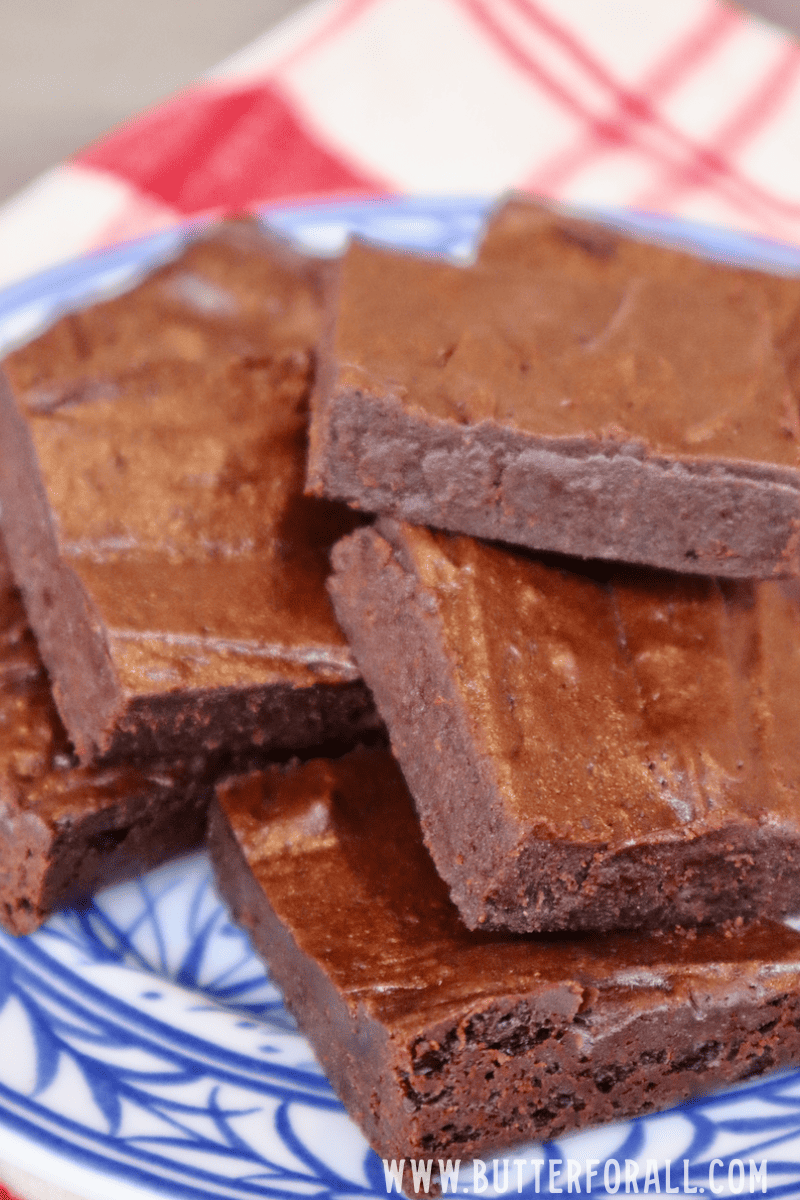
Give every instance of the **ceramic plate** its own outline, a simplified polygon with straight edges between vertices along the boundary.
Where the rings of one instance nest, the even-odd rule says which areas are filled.
[[[385,1169],[346,1115],[244,936],[233,926],[215,893],[208,862],[198,854],[101,894],[88,910],[63,912],[29,939],[0,934],[0,1159],[82,1196],[140,1200],[144,1197],[244,1200],[387,1195]],[[585,1195],[589,1163],[593,1195],[625,1193],[625,1160],[637,1163],[639,1191],[800,1196],[800,1072],[775,1076],[644,1119],[594,1129],[557,1143],[520,1148],[503,1159],[489,1160],[475,1175],[461,1167],[459,1193],[533,1195],[568,1191],[567,1164],[578,1163],[579,1189]],[[481,201],[439,199],[359,202],[271,211],[267,218],[277,228],[317,251],[336,251],[351,230],[381,242],[456,255],[469,253],[487,206]],[[70,307],[127,287],[143,270],[177,251],[184,234],[172,232],[49,271],[0,294],[0,348],[17,344]],[[730,233],[645,216],[605,214],[616,224],[699,249],[729,261],[800,273],[800,251]]]

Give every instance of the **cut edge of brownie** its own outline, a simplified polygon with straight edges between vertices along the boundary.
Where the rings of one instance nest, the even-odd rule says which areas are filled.
[[[360,510],[539,550],[650,565],[682,572],[744,579],[796,575],[800,569],[800,472],[789,467],[742,460],[670,458],[647,452],[644,444],[632,439],[557,438],[533,435],[487,418],[467,429],[454,420],[441,420],[392,398],[390,387],[384,396],[365,378],[363,387],[339,386],[329,349],[323,348],[318,384],[313,402],[307,489],[310,494],[343,501]]]
[[[311,751],[323,744],[340,742],[351,745],[368,736],[380,734],[381,726],[369,689],[360,678],[335,683],[323,682],[301,688],[284,681],[246,688],[187,689],[181,692],[182,702],[178,706],[169,695],[142,698],[129,705],[125,717],[118,722],[105,746],[101,763],[140,762],[183,756],[188,740],[210,758],[221,753],[241,759],[251,753],[260,758]]]
[[[467,926],[475,929],[488,919],[483,877],[495,878],[518,859],[519,849],[501,821],[492,819],[498,808],[498,781],[489,759],[476,754],[450,669],[438,651],[440,631],[438,614],[419,600],[412,573],[400,549],[386,535],[392,523],[384,517],[378,526],[341,541],[334,547],[328,587],[339,619],[358,661],[365,661],[377,707],[386,724],[392,748],[415,800],[425,843]],[[433,766],[421,747],[432,747],[435,752]],[[454,803],[458,816],[453,821],[451,810]],[[478,858],[483,870],[475,877]]]
[[[62,560],[31,434],[18,408],[8,381],[0,368],[0,522],[12,573],[23,595],[30,623],[35,630],[41,656],[50,673],[54,699],[80,759],[88,760],[102,754],[107,747],[109,732],[122,706],[122,698],[101,621],[74,571]],[[65,675],[69,682],[67,689],[58,684],[59,675]],[[52,670],[56,662],[60,671]]]
[[[378,1136],[378,1122],[373,1108],[363,1101],[371,1087],[363,1051],[373,1039],[384,1040],[363,1013],[354,1017],[321,968],[301,955],[294,940],[268,904],[245,858],[239,842],[218,801],[215,797],[210,804],[207,838],[218,890],[234,919],[249,933],[257,952],[269,966],[271,974],[284,993],[285,1002],[303,1032],[312,1039],[321,1062],[349,1112],[371,1140]]]

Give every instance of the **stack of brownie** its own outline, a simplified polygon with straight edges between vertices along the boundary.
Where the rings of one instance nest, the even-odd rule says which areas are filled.
[[[385,1158],[472,1156],[656,1108],[800,1059],[800,936],[778,919],[800,908],[800,282],[734,269],[635,241],[520,199],[498,210],[470,267],[354,244],[338,266],[302,259],[243,222],[221,228],[125,296],[68,318],[5,363],[11,386],[0,394],[0,518],[11,564],[52,685],[56,713],[17,602],[10,597],[1,680],[10,679],[7,725],[40,723],[0,763],[0,898],[25,929],[70,891],[47,883],[46,859],[79,895],[105,876],[190,841],[215,778],[209,835],[221,891],[265,958],[343,1101]],[[71,863],[92,847],[91,873]]]
[[[332,612],[325,588],[329,547],[359,521],[346,507],[304,498],[308,410],[327,265],[296,254],[249,222],[232,222],[193,243],[177,261],[158,270],[125,295],[65,317],[42,336],[6,359],[0,381],[0,527],[19,596],[0,557],[0,920],[15,932],[30,932],[55,908],[202,841],[214,779],[230,771],[301,753],[344,750],[381,729],[372,701]],[[37,645],[26,627],[22,599]]]

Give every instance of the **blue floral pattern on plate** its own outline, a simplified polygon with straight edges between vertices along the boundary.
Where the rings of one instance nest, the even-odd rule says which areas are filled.
[[[89,908],[60,913],[30,938],[15,939],[0,930],[0,1157],[88,1196],[101,1194],[103,1180],[113,1195],[255,1200],[263,1198],[386,1196],[384,1167],[349,1120],[243,933],[233,926],[215,892],[207,859],[199,853],[100,894]],[[508,1191],[527,1195],[548,1193],[551,1161],[557,1187],[567,1192],[563,1166],[569,1158],[581,1164],[582,1192],[586,1192],[584,1165],[594,1163],[593,1195],[614,1194],[602,1181],[606,1161],[637,1161],[642,1188],[648,1160],[655,1160],[659,1192],[685,1184],[708,1193],[709,1165],[716,1158],[718,1183],[728,1195],[738,1187],[737,1167],[727,1184],[729,1163],[768,1160],[768,1195],[800,1197],[800,1073],[788,1073],[639,1120],[598,1128],[551,1145],[520,1148],[507,1158],[527,1161],[510,1169]],[[271,211],[266,217],[275,227],[317,251],[336,251],[350,232],[394,245],[459,256],[469,253],[487,209],[483,201],[443,199],[350,202]],[[149,267],[176,252],[186,233],[173,231],[59,268],[0,293],[0,349],[29,337],[68,308],[122,290]],[[800,273],[800,251],[741,235],[634,214],[605,214],[616,223],[735,262]],[[459,1190],[493,1195],[491,1163],[487,1185],[462,1171]]]

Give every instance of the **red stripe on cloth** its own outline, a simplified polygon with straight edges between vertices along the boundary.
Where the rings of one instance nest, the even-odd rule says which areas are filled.
[[[17,1196],[0,1183],[0,1200],[21,1200]]]
[[[752,93],[705,147],[700,147],[690,161],[668,173],[659,185],[649,190],[636,201],[637,205],[663,208],[674,204],[677,197],[686,191],[714,185],[715,181],[729,170],[727,160],[741,149],[764,125],[778,108],[796,80],[800,66],[800,47],[793,43],[787,47],[776,65],[771,67]],[[785,210],[785,206],[759,190],[753,192],[756,200],[773,204]],[[792,205],[790,211],[800,212],[800,207]]]
[[[595,145],[606,149],[633,146],[670,168],[676,164],[674,158],[656,146],[643,141],[633,127],[617,118],[592,111],[578,96],[563,85],[526,50],[515,42],[482,0],[459,0],[460,5],[505,54],[530,83],[548,94],[576,117],[584,121]]]
[[[389,190],[384,181],[367,174],[318,140],[274,87],[268,84],[223,93],[215,88],[192,88],[139,118],[75,157],[78,164],[113,173],[185,214],[215,209],[234,211],[265,201],[323,194],[377,193]]]
[[[568,28],[555,20],[532,0],[505,0],[529,22],[537,26],[566,51],[581,65],[592,78],[614,93],[623,111],[629,111],[635,116],[651,116],[650,99],[654,90],[676,86],[685,74],[700,58],[705,57],[720,37],[741,24],[741,18],[731,10],[713,7],[706,18],[668,53],[667,57],[635,91],[625,88]]]
[[[649,123],[663,129],[668,136],[682,143],[689,141],[661,120],[654,104],[683,82],[688,74],[700,64],[740,23],[738,16],[731,10],[714,7],[698,25],[672,47],[661,62],[656,64],[635,89],[622,88],[602,66],[594,62],[570,35],[524,0],[510,0],[518,8],[523,7],[529,16],[536,12],[537,20],[541,16],[543,26],[564,46],[572,50],[589,72],[615,94],[617,110],[613,119],[627,142],[632,140],[630,129],[636,124]],[[590,131],[573,145],[541,166],[525,184],[533,190],[554,196],[562,189],[571,177],[605,152],[608,146]]]
[[[587,124],[585,138],[591,141],[594,153],[624,148],[634,149],[652,162],[666,168],[666,175],[685,170],[685,152],[679,159],[674,151],[666,151],[653,140],[653,133],[659,134],[654,122],[640,123],[642,127],[594,113],[537,62],[524,48],[518,45],[481,0],[458,0],[462,8],[497,45],[533,86],[539,87]],[[717,172],[715,183],[716,189],[732,207],[750,215],[755,214],[765,230],[777,231],[776,218],[782,216],[795,220],[800,215],[800,206],[783,200],[769,193],[742,175],[718,154],[715,161]],[[658,117],[659,122],[693,157],[707,154],[707,148],[695,144],[678,131],[672,130]],[[545,191],[537,169],[535,176],[521,181],[521,185],[531,190]],[[636,207],[652,206],[654,202],[652,198],[635,200]]]
[[[645,93],[650,97],[666,95],[686,79],[687,74],[702,62],[728,36],[741,27],[742,21],[741,15],[730,9],[713,4],[704,20],[699,22],[696,28],[680,39],[659,64],[652,68],[639,85],[638,90]]]
[[[497,20],[493,12],[480,0],[460,0],[460,6],[470,15],[481,30],[488,35],[504,52],[506,56],[528,80],[533,82],[575,116],[593,126],[598,124],[596,115],[576,96],[566,88],[548,71],[514,40]]]
[[[524,12],[566,47],[571,47],[578,59],[594,77],[615,90],[629,116],[638,115],[642,124],[645,118],[652,129],[672,139],[699,161],[706,161],[709,148],[697,144],[662,118],[652,103],[685,80],[687,65],[698,67],[717,44],[721,33],[726,36],[742,26],[746,19],[732,10],[716,7],[711,10],[707,24],[703,24],[647,75],[638,88],[643,104],[627,104],[628,94],[600,64],[595,63],[577,40],[540,9],[532,0],[505,0],[518,10]],[[722,143],[718,137],[714,153],[714,188],[731,206],[749,215],[756,215],[763,224],[777,233],[776,215],[796,219],[800,214],[800,205],[784,201],[744,176],[730,160],[735,147],[732,141]],[[556,196],[568,178],[610,147],[605,139],[596,140],[596,131],[592,130],[578,145],[556,157],[525,182],[526,187]],[[663,154],[655,154],[631,136],[630,144],[667,164],[666,178],[686,171],[686,158],[675,160]],[[649,193],[633,202],[638,206],[668,208],[666,198]],[[779,98],[771,97],[770,112],[790,85],[780,79],[773,90],[781,93]],[[762,110],[748,114],[746,122],[749,127],[755,118],[761,123],[770,115]],[[706,186],[712,186],[712,178],[706,177]],[[792,58],[795,46],[787,52]]]

